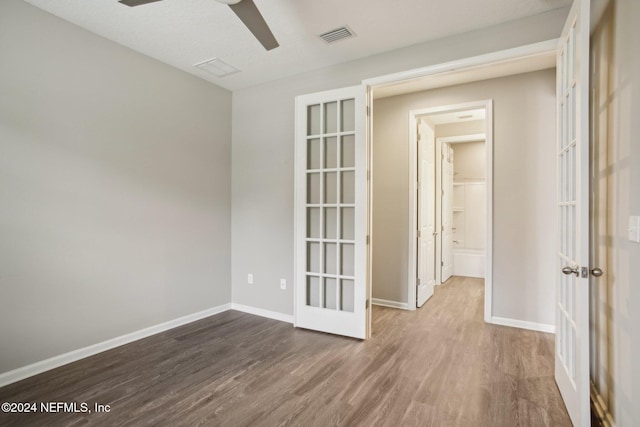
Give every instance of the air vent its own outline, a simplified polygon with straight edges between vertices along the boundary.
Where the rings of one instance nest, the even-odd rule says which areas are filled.
[[[224,77],[239,72],[240,70],[225,62],[218,58],[214,58],[209,60],[196,64],[194,66],[218,77]]]
[[[351,29],[346,26],[343,26],[320,35],[320,37],[328,43],[332,43],[341,40],[355,36],[355,33]]]

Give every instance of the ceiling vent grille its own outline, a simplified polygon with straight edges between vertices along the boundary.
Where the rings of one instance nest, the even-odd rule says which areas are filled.
[[[225,62],[218,58],[214,58],[194,65],[194,66],[202,70],[212,74],[218,77],[224,77],[239,72],[240,70]]]
[[[329,31],[320,35],[320,37],[328,43],[331,43],[348,38],[354,37],[355,33],[351,29],[345,26]]]

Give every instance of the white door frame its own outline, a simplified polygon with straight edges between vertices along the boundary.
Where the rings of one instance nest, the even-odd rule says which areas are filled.
[[[370,169],[370,176],[368,192],[369,232],[371,239],[368,249],[367,267],[370,279],[372,273],[371,266],[374,240],[372,231],[373,217],[373,121],[373,92],[375,88],[421,78],[438,77],[464,72],[471,72],[477,69],[501,63],[529,57],[557,52],[559,38],[513,48],[428,66],[362,80],[362,84],[367,87],[367,147]],[[491,322],[492,316],[492,300],[491,289],[485,291],[485,311],[484,316],[486,322]],[[415,309],[415,282],[405,307],[404,303],[397,308]],[[487,207],[487,214],[488,222],[492,224],[492,207],[489,203]],[[371,284],[372,280],[368,279],[368,293],[372,296]],[[488,255],[493,250],[489,245],[486,249]],[[489,268],[487,274],[489,278],[492,272]],[[486,235],[493,234],[489,228]],[[415,256],[409,259],[415,263]],[[490,187],[487,182],[488,193]]]
[[[409,222],[410,226],[408,251],[409,257],[407,290],[409,298],[409,309],[416,310],[416,286],[417,250],[415,242],[417,241],[417,136],[416,130],[419,119],[430,115],[453,112],[480,109],[485,109],[486,113],[485,120],[485,127],[486,173],[485,177],[486,187],[486,205],[487,209],[485,263],[486,274],[485,279],[485,321],[490,322],[492,310],[492,248],[493,234],[492,230],[493,170],[493,100],[482,100],[473,102],[430,108],[418,109],[409,111]],[[440,226],[437,221],[436,227]]]

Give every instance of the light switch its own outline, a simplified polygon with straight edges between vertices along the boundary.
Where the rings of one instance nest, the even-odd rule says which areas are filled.
[[[629,216],[629,222],[628,237],[630,241],[640,243],[640,216]]]

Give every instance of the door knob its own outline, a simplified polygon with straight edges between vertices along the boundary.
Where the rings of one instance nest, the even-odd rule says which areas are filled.
[[[603,271],[599,268],[594,268],[591,270],[591,274],[595,277],[601,277],[603,275]]]
[[[567,266],[562,268],[562,273],[566,275],[574,274],[577,276],[579,276],[579,270],[576,266],[576,268],[572,268],[572,267]]]

